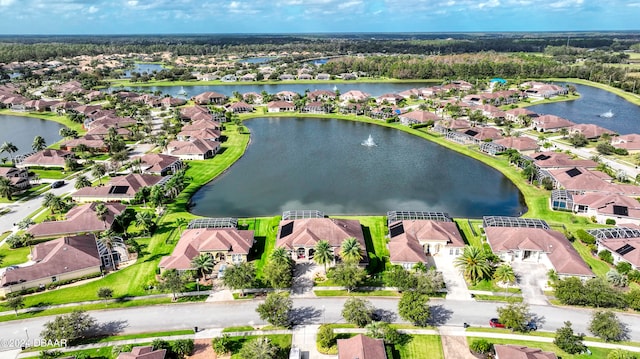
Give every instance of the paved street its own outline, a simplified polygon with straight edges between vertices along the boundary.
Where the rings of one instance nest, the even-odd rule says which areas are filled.
[[[260,320],[255,310],[260,301],[235,301],[212,303],[191,303],[95,311],[90,313],[101,324],[124,333],[149,332],[164,330],[190,329],[196,326],[201,329],[208,329],[244,325],[262,325],[267,324]],[[488,320],[496,315],[496,308],[505,304],[500,303],[445,300],[432,300],[432,308],[433,324],[440,326],[461,327],[465,321],[473,326],[488,326]],[[316,324],[324,322],[342,322],[341,311],[346,298],[294,298],[294,318],[297,324]],[[591,311],[587,309],[531,305],[530,310],[536,317],[540,330],[553,331],[562,326],[564,321],[571,321],[575,331],[588,333],[587,327],[591,316]],[[0,331],[4,339],[25,339],[25,332],[32,338],[38,338],[43,324],[53,317],[43,317],[28,320],[0,323]],[[398,298],[370,298],[372,304],[395,322],[402,322],[396,315]],[[640,316],[634,314],[618,313],[622,321],[628,325],[632,341],[640,341]]]

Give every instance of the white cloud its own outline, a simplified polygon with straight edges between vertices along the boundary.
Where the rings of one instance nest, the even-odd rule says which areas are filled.
[[[139,2],[138,0],[129,0],[128,2],[127,0],[127,5],[133,7],[137,6]]]
[[[580,6],[583,4],[584,0],[561,0],[549,4],[549,7],[558,9],[559,8],[565,8],[569,7]]]
[[[0,6],[8,6],[12,5],[15,1],[16,0],[0,0]]]
[[[99,8],[95,6],[91,6],[88,8],[88,12],[91,14],[95,13],[99,11]]]
[[[338,9],[345,9],[361,5],[362,3],[362,1],[356,0],[354,1],[350,1],[343,3],[338,4]]]
[[[479,3],[477,6],[482,9],[483,8],[489,8],[496,7],[500,6],[500,1],[498,0],[490,0],[488,1],[483,3]]]

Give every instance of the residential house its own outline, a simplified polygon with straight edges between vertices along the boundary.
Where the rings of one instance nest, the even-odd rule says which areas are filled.
[[[248,73],[243,75],[238,79],[241,81],[245,82],[249,82],[256,81],[257,76],[253,73]]]
[[[625,196],[619,194],[605,193],[586,193],[584,194],[575,194],[572,196],[573,204],[573,212],[592,218],[598,223],[605,224],[607,220],[612,219],[618,224],[640,224],[640,202],[634,198]]]
[[[201,105],[215,104],[216,105],[222,105],[228,99],[225,95],[215,92],[209,91],[211,92],[205,92],[195,96],[193,99],[196,104]]]
[[[114,177],[110,179],[108,183],[103,186],[93,187],[85,187],[78,190],[72,194],[72,200],[80,202],[86,202],[99,201],[106,202],[131,201],[140,190],[144,187],[150,187],[159,183],[164,177],[146,174],[129,174],[127,175]]]
[[[23,190],[29,188],[31,185],[29,179],[28,170],[22,168],[8,167],[0,167],[0,177],[4,177],[10,180],[13,185],[19,190]]]
[[[102,264],[94,234],[69,237],[65,237],[35,245],[31,252],[31,259],[34,264],[5,271],[0,279],[0,295],[5,296],[10,293],[32,288],[40,288],[53,283],[66,281],[100,274]]]
[[[185,166],[179,157],[164,154],[148,153],[138,157],[131,158],[133,159],[138,158],[142,161],[139,166],[142,173],[163,176],[170,174],[174,174]]]
[[[311,74],[305,73],[301,73],[303,74],[299,74],[297,78],[299,80],[313,80],[313,76]]]
[[[521,118],[525,117],[529,120],[538,117],[538,114],[528,109],[524,108],[516,108],[505,111],[505,118],[510,121],[514,123],[524,124]]]
[[[131,349],[131,352],[122,352],[118,355],[117,359],[165,359],[167,349],[162,349],[154,350],[152,346],[136,346]]]
[[[539,150],[539,146],[536,139],[524,136],[519,137],[508,137],[500,139],[495,140],[494,143],[504,146],[506,148],[515,149],[524,154],[531,154]]]
[[[569,134],[581,134],[585,136],[589,140],[596,140],[604,134],[613,135],[616,133],[612,131],[594,124],[577,124],[568,128]]]
[[[245,102],[256,104],[261,104],[263,101],[263,96],[260,94],[256,92],[247,92],[242,95]]]
[[[316,76],[316,80],[324,80],[322,81],[330,80],[331,78],[330,74],[324,73],[318,73]]]
[[[187,103],[188,102],[184,99],[172,97],[165,97],[158,101],[159,105],[165,108],[168,108],[181,106]]]
[[[403,99],[405,98],[398,94],[393,93],[389,93],[387,94],[383,94],[376,98],[376,103],[380,104],[387,103],[393,105],[397,105],[399,102],[405,100]]]
[[[555,270],[560,277],[573,276],[585,278],[595,277],[591,270],[568,240],[562,233],[549,229],[547,224],[541,225],[542,221],[533,219],[529,220],[509,217],[485,217],[484,226],[487,242],[494,253],[506,262],[523,261],[542,263],[549,269]],[[507,218],[507,220],[490,223],[491,218]]]
[[[27,167],[48,167],[63,168],[65,167],[65,163],[68,158],[73,158],[74,154],[70,151],[50,149],[44,149],[26,157],[26,158],[20,160],[16,159],[16,166],[20,168]]]
[[[254,111],[254,107],[242,101],[238,101],[227,106],[227,111],[230,111],[234,113],[245,113],[252,112]]]
[[[611,145],[616,148],[625,149],[629,152],[632,153],[640,152],[640,134],[625,134],[627,135],[622,135],[614,137],[611,141]]]
[[[462,253],[465,243],[454,222],[448,216],[440,220],[417,219],[407,220],[402,220],[389,223],[389,235],[390,239],[388,246],[390,257],[390,262],[395,265],[401,265],[406,269],[411,269],[417,262],[426,263],[428,255],[433,256],[438,256],[455,257]]]
[[[318,101],[313,101],[315,102],[310,102],[306,104],[305,105],[301,110],[302,113],[306,113],[323,114],[329,112],[326,110],[330,109],[330,105],[326,105],[322,102]]]
[[[194,131],[202,129],[209,129],[219,131],[221,127],[220,123],[214,120],[209,117],[205,119],[196,119],[192,120],[190,124],[183,126],[181,130],[184,131]]]
[[[495,359],[559,359],[554,352],[543,351],[538,348],[529,348],[529,347],[511,344],[503,345],[495,344],[494,347],[495,355]]]
[[[284,247],[290,254],[295,262],[304,262],[313,261],[316,244],[321,240],[327,240],[332,248],[334,255],[339,256],[340,248],[344,240],[351,237],[356,238],[362,250],[362,255],[363,259],[360,263],[367,263],[368,259],[363,231],[359,221],[355,220],[324,218],[306,218],[302,219],[290,219],[280,221],[276,239],[276,247]]]
[[[190,126],[190,129],[180,131],[176,136],[177,140],[182,141],[189,141],[193,139],[199,139],[209,141],[218,141],[222,133],[218,130],[206,127],[202,127],[198,129],[191,129],[196,126]]]
[[[201,253],[208,253],[213,257],[215,262],[222,262],[230,264],[237,264],[246,262],[250,250],[254,243],[254,231],[250,230],[239,230],[235,228],[194,228],[185,230],[182,234],[178,243],[170,256],[162,258],[159,264],[160,270],[174,269],[184,271],[193,269],[192,260]]]
[[[85,146],[88,148],[98,152],[108,152],[108,146],[103,139],[104,135],[86,135],[76,139],[71,139],[64,142],[59,146],[61,150],[69,151],[73,152],[74,149],[80,146]]]
[[[521,84],[521,87],[525,89],[524,93],[529,97],[544,99],[560,95],[564,95],[568,94],[568,89],[562,86],[530,81],[532,82],[526,82]]]
[[[370,94],[357,90],[351,90],[344,93],[339,96],[340,101],[347,102],[351,101],[352,102],[364,102],[370,98]]]
[[[279,80],[284,81],[291,81],[295,80],[295,76],[291,74],[283,74],[279,76]]]
[[[532,125],[534,130],[542,132],[553,132],[558,131],[563,128],[568,128],[575,125],[575,123],[561,117],[553,115],[543,115],[532,119]]]
[[[188,141],[173,140],[169,143],[165,152],[170,155],[176,156],[182,160],[203,160],[211,158],[220,150],[220,142],[216,141],[212,141],[196,138]]]
[[[312,91],[307,94],[307,98],[311,101],[320,101],[335,100],[336,96],[335,92],[327,90],[314,90],[316,91]]]
[[[281,101],[292,102],[298,98],[300,97],[297,93],[290,91],[281,91],[277,93],[276,92],[275,96],[277,99]]]
[[[197,106],[184,107],[180,109],[180,118],[183,120],[206,119],[211,119],[212,117],[208,108],[201,106],[195,105]]]
[[[268,112],[294,112],[295,110],[295,104],[291,103],[292,102],[280,101],[272,101],[267,104]]]
[[[615,192],[611,182],[612,178],[602,172],[589,170],[582,167],[574,167],[572,168],[563,168],[548,170],[547,172],[553,183],[553,187],[557,189],[564,189],[576,194],[587,192]]]
[[[439,116],[431,112],[420,110],[415,110],[413,111],[404,113],[398,116],[399,121],[404,125],[420,124],[424,124],[430,121],[439,121]]]
[[[597,167],[598,164],[592,160],[575,158],[567,153],[561,152],[545,151],[547,152],[538,152],[531,154],[531,158],[532,158],[536,167],[543,169],[555,169],[579,167],[592,169]]]
[[[348,339],[337,339],[338,355],[338,359],[387,359],[384,343],[383,339],[377,339],[371,338],[362,334],[359,334]]]
[[[98,215],[96,208],[99,204],[95,202],[75,206],[65,214],[65,220],[57,221],[47,221],[35,224],[27,229],[27,233],[30,233],[35,239],[44,238],[50,238],[78,234],[100,232],[110,229],[115,221],[116,217],[125,211],[126,206],[118,203],[105,203],[106,212],[101,219]]]

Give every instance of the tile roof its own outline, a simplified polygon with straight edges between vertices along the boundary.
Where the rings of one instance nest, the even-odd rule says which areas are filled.
[[[580,256],[563,234],[556,231],[539,228],[507,227],[487,227],[485,230],[488,242],[494,252],[508,252],[516,250],[520,250],[541,251],[546,253],[551,263],[559,274],[586,276],[594,276],[589,267]]]
[[[431,120],[436,121],[440,118],[435,114],[431,112],[419,110],[415,110],[415,111],[408,112],[401,115],[400,117],[419,122],[424,123]]]
[[[308,218],[306,219],[286,220],[280,221],[277,237],[276,247],[284,247],[290,250],[297,247],[313,247],[321,240],[326,240],[330,243],[331,247],[338,248],[346,238],[352,237],[356,238],[364,252],[362,256],[366,256],[366,248],[363,231],[359,221],[355,220],[326,218]],[[288,225],[292,227],[290,233],[285,233],[282,228],[288,228]]]
[[[32,258],[36,263],[30,266],[20,267],[6,272],[0,281],[0,284],[5,285],[9,283],[27,282],[43,278],[48,278],[62,274],[100,266],[101,262],[98,252],[95,236],[92,234],[69,237],[65,237],[42,243],[33,247]]]
[[[620,255],[620,250],[624,247],[625,250],[621,256],[625,260],[637,268],[640,267],[640,238],[615,238],[611,239],[598,240],[598,244],[606,248],[614,254]],[[628,250],[629,248],[633,248],[632,250]]]
[[[521,151],[538,150],[539,146],[536,140],[529,137],[523,136],[518,137],[508,137],[496,140],[494,142],[503,146]]]
[[[114,177],[108,183],[103,186],[93,187],[85,187],[78,190],[72,194],[72,198],[83,197],[95,197],[102,198],[109,197],[115,200],[123,198],[132,198],[141,188],[156,185],[163,177],[147,174],[127,174],[129,175]]]
[[[117,203],[104,203],[108,211],[105,215],[104,220],[99,218],[96,213],[97,202],[75,206],[65,216],[66,219],[61,221],[50,221],[38,223],[28,228],[27,232],[31,234],[36,238],[42,238],[59,236],[63,235],[81,233],[102,231],[112,226],[116,216],[120,214],[126,209],[125,205]]]
[[[530,155],[531,158],[533,158],[535,165],[541,168],[570,168],[574,167],[595,168],[598,164],[592,160],[575,158],[566,153],[562,152],[547,151],[545,152],[537,152]]]
[[[542,351],[541,349],[535,348],[531,348],[523,346],[517,345],[501,345],[495,344],[494,349],[496,353],[496,358],[503,359],[558,359],[555,353]]]
[[[49,149],[45,149],[40,151],[39,151],[23,160],[22,165],[34,165],[51,166],[55,166],[64,167],[66,158],[73,155],[73,153],[69,151]]]
[[[384,343],[382,339],[376,339],[368,337],[362,334],[360,334],[348,339],[337,339],[338,353],[338,359],[387,359]]]
[[[163,154],[149,153],[139,157],[141,159],[143,167],[144,167],[143,172],[147,172],[155,174],[159,174],[165,169],[169,167],[174,164],[180,160],[179,158],[174,156]]]
[[[576,124],[561,117],[553,115],[543,115],[533,119],[532,122],[535,127],[542,129],[549,130],[570,127]]]
[[[183,232],[178,243],[170,256],[163,258],[160,262],[159,267],[167,269],[174,269],[183,270],[192,269],[191,260],[202,252],[228,252],[228,254],[242,254],[247,255],[253,244],[254,236],[254,231],[248,230],[238,230],[234,228],[202,228],[198,229],[188,229]]]

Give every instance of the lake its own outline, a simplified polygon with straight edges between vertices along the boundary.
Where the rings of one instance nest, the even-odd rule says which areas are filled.
[[[537,105],[528,107],[528,109],[541,114],[551,114],[562,117],[577,123],[591,123],[611,130],[621,134],[640,133],[640,107],[613,93],[593,87],[579,84],[569,83],[575,86],[581,97],[574,101],[558,102],[554,103]],[[600,115],[610,110],[614,116],[608,119]],[[559,83],[558,84],[564,85],[567,83]]]
[[[7,142],[11,142],[18,147],[18,151],[12,156],[33,152],[32,145],[34,139],[38,134],[45,139],[47,146],[52,144],[60,140],[59,131],[64,126],[56,122],[34,118],[8,115],[0,115],[0,144]],[[5,152],[0,155],[3,157],[11,157]]]
[[[252,134],[251,142],[244,156],[225,173],[199,190],[192,198],[192,212],[198,215],[213,217],[225,216],[244,217],[279,215],[286,210],[315,209],[331,214],[382,215],[391,210],[445,211],[456,217],[480,217],[484,215],[503,215],[516,216],[526,211],[520,191],[498,171],[477,161],[405,132],[370,124],[332,119],[263,118],[245,121]],[[361,145],[371,135],[377,146],[369,147]]]
[[[442,83],[440,82],[426,82],[406,83],[366,83],[362,82],[332,83],[298,84],[300,83],[281,83],[269,85],[265,84],[245,83],[239,82],[229,85],[208,85],[192,86],[140,87],[132,86],[120,88],[110,88],[109,91],[121,89],[127,89],[139,91],[149,91],[154,92],[158,90],[173,97],[186,97],[180,92],[184,89],[187,93],[187,97],[192,97],[201,93],[209,91],[214,91],[231,97],[235,91],[242,93],[251,92],[261,93],[263,91],[272,94],[282,91],[291,91],[302,94],[307,90],[311,91],[318,90],[329,90],[333,91],[335,87],[342,93],[352,90],[359,90],[368,93],[373,96],[378,96],[389,93],[401,92],[412,88],[427,87]]]

